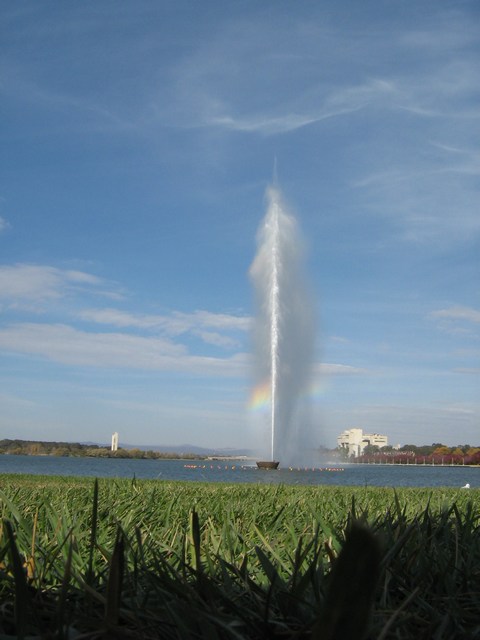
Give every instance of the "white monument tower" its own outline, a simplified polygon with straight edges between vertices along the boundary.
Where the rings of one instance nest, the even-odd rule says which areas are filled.
[[[118,449],[118,444],[119,436],[118,432],[114,432],[112,435],[111,446],[111,450],[112,452],[116,452]]]

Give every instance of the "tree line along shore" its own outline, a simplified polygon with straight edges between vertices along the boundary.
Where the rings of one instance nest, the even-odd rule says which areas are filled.
[[[418,446],[408,444],[396,449],[390,446],[381,447],[368,445],[360,456],[352,457],[344,456],[344,460],[362,464],[389,464],[464,465],[475,466],[480,465],[480,448],[469,444],[449,447],[441,443],[434,443],[430,445]]]
[[[194,453],[176,452],[166,452],[149,450],[145,451],[138,448],[126,449],[119,447],[116,451],[112,451],[110,447],[94,444],[86,444],[66,442],[54,442],[34,441],[14,439],[4,439],[0,441],[0,455],[42,455],[76,457],[90,457],[148,459],[201,459],[205,457]]]

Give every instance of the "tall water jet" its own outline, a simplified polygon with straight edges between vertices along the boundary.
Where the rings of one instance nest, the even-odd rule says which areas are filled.
[[[303,244],[297,222],[284,204],[279,189],[275,186],[267,190],[268,204],[266,215],[260,226],[257,238],[258,250],[250,269],[250,275],[254,285],[257,308],[254,329],[254,337],[256,357],[257,392],[261,387],[268,407],[269,451],[263,451],[273,461],[281,460],[284,464],[300,463],[305,459],[306,451],[311,448],[309,425],[298,416],[299,400],[306,391],[310,380],[310,373],[314,344],[312,297],[308,295],[303,270]]]

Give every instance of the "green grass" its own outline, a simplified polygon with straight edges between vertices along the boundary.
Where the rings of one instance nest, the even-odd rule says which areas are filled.
[[[323,638],[431,639],[480,638],[480,541],[479,518],[480,492],[451,489],[392,489],[365,487],[316,487],[195,483],[142,480],[106,480],[0,475],[0,639],[5,638]]]

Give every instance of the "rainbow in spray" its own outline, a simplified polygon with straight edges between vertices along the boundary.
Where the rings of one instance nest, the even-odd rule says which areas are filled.
[[[248,410],[254,413],[263,413],[270,412],[271,404],[271,383],[269,379],[260,383],[253,388],[248,403]],[[325,393],[325,383],[321,385],[318,381],[308,386],[301,395],[301,398],[309,399],[316,402],[320,402]]]
[[[271,405],[271,384],[270,379],[261,383],[254,387],[251,394],[249,402],[248,407],[251,411],[262,411],[269,410]]]

